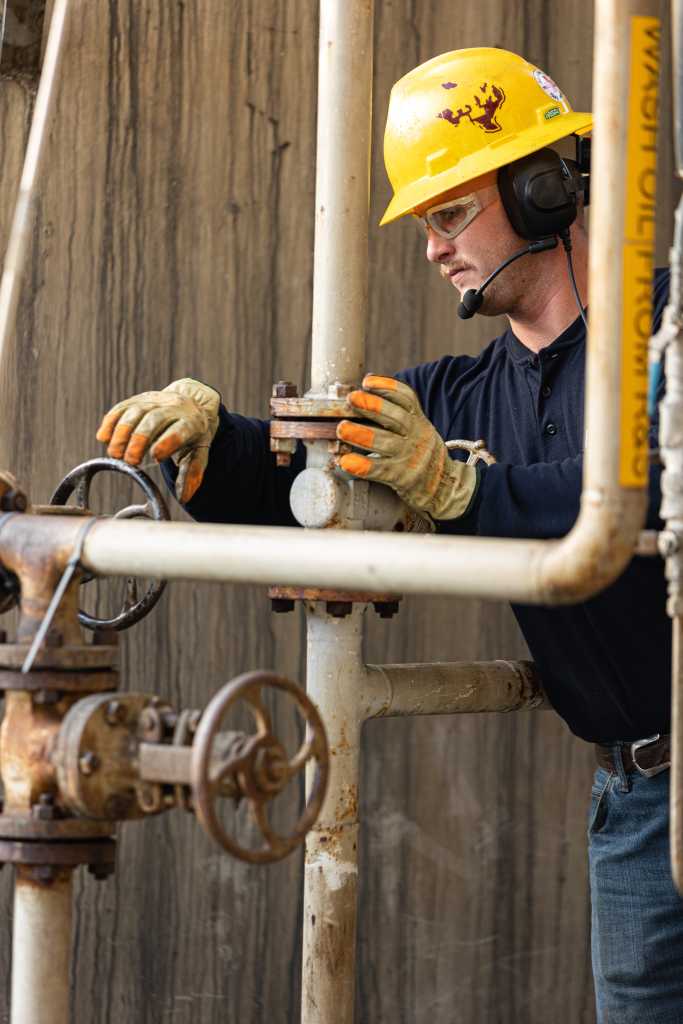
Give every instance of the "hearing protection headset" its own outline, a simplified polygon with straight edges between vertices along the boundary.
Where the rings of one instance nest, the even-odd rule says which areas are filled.
[[[512,226],[520,237],[530,240],[538,240],[561,234],[566,231],[576,218],[578,206],[578,193],[583,192],[586,196],[588,175],[586,168],[587,157],[581,153],[584,168],[576,161],[565,159],[549,148],[543,148],[506,165],[499,169],[497,181],[503,205]]]

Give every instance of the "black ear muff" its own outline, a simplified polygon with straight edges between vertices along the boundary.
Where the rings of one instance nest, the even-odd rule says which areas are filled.
[[[498,187],[505,210],[514,230],[524,239],[537,240],[556,235],[568,228],[575,219],[577,211],[577,176],[567,164],[555,151],[545,148],[535,152],[503,167],[498,171]]]

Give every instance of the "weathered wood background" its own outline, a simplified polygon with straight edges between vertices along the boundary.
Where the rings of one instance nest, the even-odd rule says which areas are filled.
[[[189,374],[216,384],[232,409],[265,416],[271,381],[285,376],[304,386],[309,354],[312,268],[317,6],[307,0],[74,0],[32,251],[0,403],[0,465],[13,469],[42,502],[68,468],[101,452],[94,436],[100,415],[117,399]],[[584,834],[592,755],[552,713],[386,721],[368,725],[364,740],[362,881],[357,1019],[364,1024],[589,1024],[592,1020]],[[220,854],[193,821],[176,814],[123,829],[116,879],[98,884],[82,872],[77,881],[73,1019],[76,1024],[242,1024],[295,1022],[299,1007],[301,855],[269,868],[248,867]],[[381,162],[381,136],[390,85],[415,64],[449,48],[494,44],[523,53],[554,76],[579,108],[591,108],[592,4],[576,0],[569,16],[562,0],[423,0],[376,0],[372,224],[376,224],[389,194]],[[302,626],[299,613],[272,617],[262,588],[173,584],[156,613],[124,637],[124,687],[158,692],[180,704],[201,707],[224,680],[247,669],[270,666],[302,679]],[[368,368],[385,373],[451,351],[475,352],[495,331],[490,321],[457,322],[452,294],[427,266],[411,223],[372,231]],[[374,661],[519,657],[525,650],[507,607],[479,601],[406,599],[397,620],[371,623],[367,655]],[[8,42],[0,77],[0,240],[4,251],[35,90],[36,28],[43,3],[9,0]],[[7,1020],[11,871],[2,875],[0,1017]],[[670,147],[664,148],[660,195],[660,259],[669,244],[673,192]],[[661,125],[669,125],[667,65]],[[280,728],[292,732],[291,713],[280,713]]]

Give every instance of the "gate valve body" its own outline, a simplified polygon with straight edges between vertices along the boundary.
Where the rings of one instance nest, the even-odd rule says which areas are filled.
[[[329,758],[325,729],[314,705],[297,684],[265,671],[241,675],[221,688],[202,713],[191,710],[178,712],[155,697],[142,694],[109,693],[90,696],[73,705],[63,720],[53,757],[62,801],[77,815],[102,820],[133,820],[177,806],[193,810],[205,830],[228,852],[253,864],[280,860],[301,843],[320,812],[327,785]],[[268,820],[267,805],[288,787],[310,762],[315,769],[306,805],[287,835],[275,830]],[[291,758],[273,732],[270,714],[263,699],[265,691],[276,691],[291,698],[306,730],[304,741]],[[260,848],[248,848],[233,837],[221,817],[226,800],[236,805],[244,799],[264,840]],[[254,730],[247,732],[226,727],[225,718],[242,704],[254,721]]]

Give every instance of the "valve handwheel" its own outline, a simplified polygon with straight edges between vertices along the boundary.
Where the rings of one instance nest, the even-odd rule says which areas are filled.
[[[70,471],[57,487],[51,499],[51,506],[65,506],[69,498],[75,493],[76,499],[75,507],[87,513],[89,509],[90,488],[94,476],[103,472],[114,472],[128,477],[140,487],[146,500],[143,504],[129,505],[115,513],[111,518],[119,519],[145,518],[157,521],[170,520],[167,506],[159,489],[146,473],[119,460],[101,456],[81,464]],[[105,628],[123,630],[139,621],[155,606],[166,586],[166,581],[152,580],[143,595],[138,601],[134,580],[130,583],[135,595],[128,600],[119,614],[109,619],[100,619],[79,610],[79,620],[82,625],[92,630]],[[88,583],[94,577],[86,575],[81,583]]]
[[[195,813],[205,830],[225,849],[238,858],[255,863],[266,863],[280,860],[301,843],[319,814],[326,791],[329,771],[329,752],[323,723],[315,706],[299,686],[285,678],[271,673],[258,671],[244,674],[224,686],[208,704],[200,720],[193,744],[190,770]],[[315,772],[305,806],[289,835],[283,836],[273,830],[268,822],[266,807],[310,761],[316,761]],[[304,742],[291,759],[272,732],[271,719],[262,697],[264,688],[282,692],[292,699],[307,728]],[[235,792],[247,800],[266,843],[258,849],[245,848],[229,835],[218,816],[217,805],[221,798]],[[256,724],[256,732],[250,735],[234,733],[235,742],[226,746],[225,741],[230,735],[221,728],[226,714],[240,702],[245,703]]]

